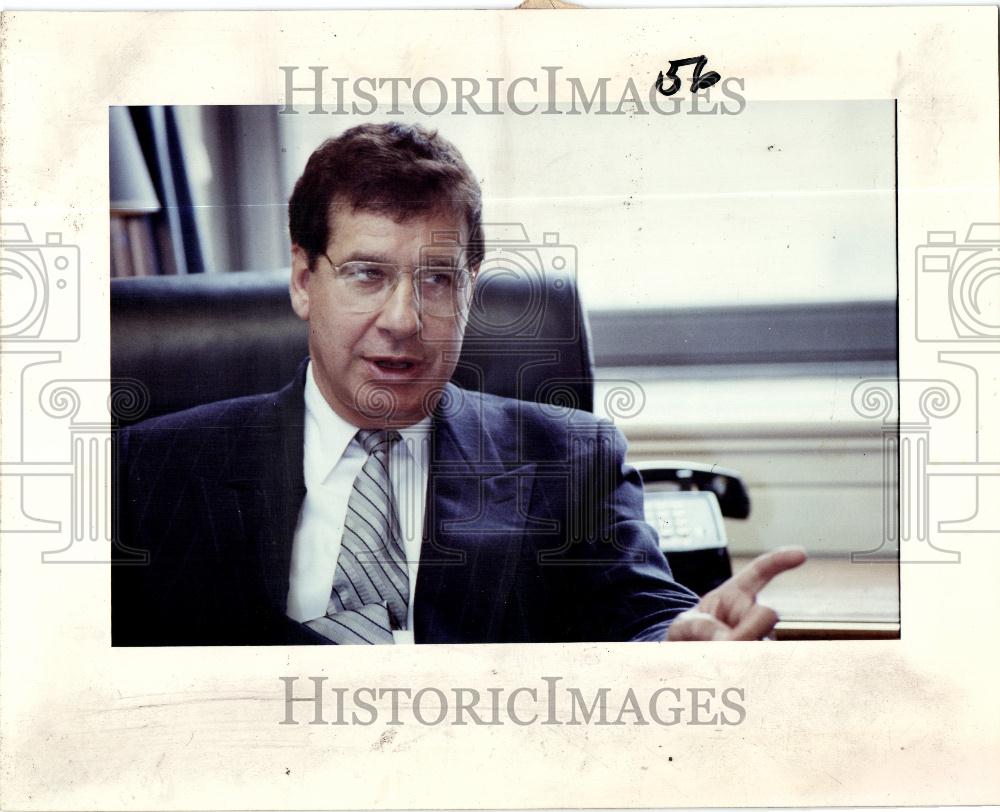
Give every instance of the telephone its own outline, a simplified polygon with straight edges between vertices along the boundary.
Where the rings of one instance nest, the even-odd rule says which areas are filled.
[[[661,461],[634,463],[644,482],[645,500],[645,518],[659,533],[660,547],[666,556],[676,580],[702,596],[732,576],[732,572],[723,517],[745,519],[750,515],[750,499],[741,474],[731,469],[684,461]]]

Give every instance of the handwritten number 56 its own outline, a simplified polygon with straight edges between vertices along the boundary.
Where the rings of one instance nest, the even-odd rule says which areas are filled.
[[[670,65],[666,75],[660,70],[655,86],[657,91],[664,96],[670,96],[676,93],[681,85],[681,80],[677,75],[677,71],[682,67],[690,65],[696,65],[691,80],[691,92],[694,93],[711,87],[720,81],[721,77],[717,72],[711,71],[702,75],[703,70],[707,63],[707,57],[701,54],[700,56],[670,61]],[[664,88],[664,79],[670,79],[671,83],[668,87]]]

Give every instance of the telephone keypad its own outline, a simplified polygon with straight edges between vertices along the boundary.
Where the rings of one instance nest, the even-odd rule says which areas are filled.
[[[718,501],[714,493],[707,491],[656,490],[655,486],[647,485],[645,496],[645,519],[659,532],[661,549],[665,552],[726,546],[726,536]]]

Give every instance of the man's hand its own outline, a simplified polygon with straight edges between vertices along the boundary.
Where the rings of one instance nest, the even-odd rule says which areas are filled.
[[[764,554],[754,559],[746,568],[704,596],[696,607],[681,614],[669,627],[667,639],[671,641],[758,640],[770,634],[778,620],[777,614],[771,609],[756,602],[757,594],[777,575],[802,564],[806,559],[806,552],[800,547],[784,547]]]

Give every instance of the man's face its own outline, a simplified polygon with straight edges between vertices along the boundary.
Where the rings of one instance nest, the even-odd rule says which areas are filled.
[[[290,290],[293,308],[300,318],[309,321],[309,345],[315,379],[328,404],[345,420],[361,428],[411,425],[429,414],[439,401],[441,387],[452,377],[464,333],[466,310],[444,316],[418,311],[411,273],[403,273],[388,300],[372,312],[358,312],[344,286],[337,279],[333,265],[362,260],[399,265],[408,271],[429,262],[461,264],[468,233],[463,223],[448,215],[424,215],[398,224],[388,216],[336,206],[332,210],[327,258],[320,255],[310,272],[306,251],[293,245]]]

